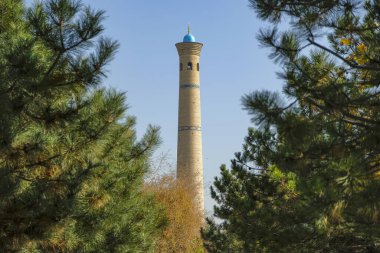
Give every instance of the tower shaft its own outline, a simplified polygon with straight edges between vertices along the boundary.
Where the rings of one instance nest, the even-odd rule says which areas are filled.
[[[176,43],[180,61],[179,90],[178,135],[177,158],[177,178],[183,182],[192,189],[195,203],[203,214],[204,208],[203,177],[202,142],[200,95],[199,61],[201,49],[203,45],[197,42],[185,43]]]

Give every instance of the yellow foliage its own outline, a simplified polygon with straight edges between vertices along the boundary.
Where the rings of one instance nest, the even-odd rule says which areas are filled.
[[[110,196],[106,194],[101,194],[103,195],[94,195],[89,198],[89,203],[93,208],[98,209],[102,208],[109,202],[110,198]]]
[[[341,201],[336,202],[333,206],[330,212],[330,217],[334,220],[339,222],[343,221],[342,213],[345,208],[347,205],[345,201],[339,200]]]
[[[356,54],[354,57],[355,61],[360,65],[363,65],[368,62],[368,59],[366,55],[367,49],[367,47],[362,43],[360,43],[356,48],[357,53]]]
[[[369,60],[366,54],[368,49],[366,45],[363,43],[361,43],[356,46],[356,52],[350,55],[345,59],[349,60],[353,60],[356,61],[359,65],[363,65],[367,63]]]
[[[347,38],[343,38],[340,40],[340,44],[342,45],[349,46],[351,44],[351,40]]]
[[[318,86],[326,86],[329,82],[329,80],[327,76],[326,76],[322,77],[322,78],[318,80],[317,85]]]
[[[174,176],[168,175],[155,180],[147,184],[147,190],[154,194],[158,202],[162,204],[165,208],[168,221],[167,227],[163,232],[156,246],[155,253],[164,253],[175,252],[192,253],[197,252],[202,253],[206,251],[203,248],[200,236],[200,229],[203,223],[204,216],[194,206],[193,197],[193,190],[183,182],[176,180]]]
[[[356,47],[358,53],[361,54],[365,54],[367,50],[367,46],[366,48],[365,44],[361,43]]]
[[[377,171],[373,173],[373,177],[377,179],[380,179],[380,170],[378,171]]]

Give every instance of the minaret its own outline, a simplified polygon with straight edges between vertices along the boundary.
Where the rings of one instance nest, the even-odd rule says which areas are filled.
[[[202,142],[201,121],[200,92],[200,82],[199,75],[200,67],[199,63],[201,50],[203,43],[198,43],[190,32],[190,26],[188,32],[181,43],[177,43],[176,46],[179,56],[179,95],[178,130],[177,163],[177,178],[185,183],[193,190],[195,204],[203,215],[204,209],[203,176]]]

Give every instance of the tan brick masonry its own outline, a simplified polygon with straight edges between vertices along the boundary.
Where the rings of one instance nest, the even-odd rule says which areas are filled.
[[[203,44],[194,42],[186,43],[176,43],[181,65],[182,63],[182,70],[180,66],[179,86],[178,138],[177,155],[177,178],[187,183],[194,192],[194,200],[197,207],[203,214],[204,210],[203,173],[202,144],[201,119],[200,93],[199,64],[200,54]],[[189,62],[193,66],[190,70]]]

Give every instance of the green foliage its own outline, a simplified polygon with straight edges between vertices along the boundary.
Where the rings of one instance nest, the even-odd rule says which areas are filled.
[[[378,42],[380,38],[380,1],[294,1],[250,0],[251,5],[260,18],[273,24],[274,28],[261,31],[259,38],[262,44],[273,50],[270,57],[283,66],[283,72],[278,75],[285,81],[284,92],[288,99],[284,100],[278,94],[266,91],[254,92],[243,97],[243,105],[258,127],[250,129],[241,153],[237,153],[229,171],[223,166],[221,176],[215,180],[211,195],[218,202],[214,214],[222,223],[209,222],[209,227],[203,233],[209,252],[376,252],[380,250],[379,210],[380,179],[380,147],[380,90],[380,47]],[[290,21],[291,31],[280,33],[275,27],[278,22]],[[241,247],[230,247],[231,243],[222,243],[223,238],[230,238]]]
[[[112,58],[119,46],[116,42],[100,36],[103,29],[101,24],[105,14],[101,11],[95,11],[77,1],[67,0],[53,0],[38,2],[30,9],[26,9],[21,1],[3,0],[0,4],[0,12],[6,13],[0,20],[0,210],[0,247],[2,252],[151,252],[154,247],[154,241],[164,221],[161,208],[157,206],[154,197],[143,192],[142,188],[144,175],[148,168],[148,161],[152,152],[159,142],[158,128],[150,126],[142,140],[136,140],[135,118],[126,115],[125,94],[99,87],[106,74],[106,65]]]

